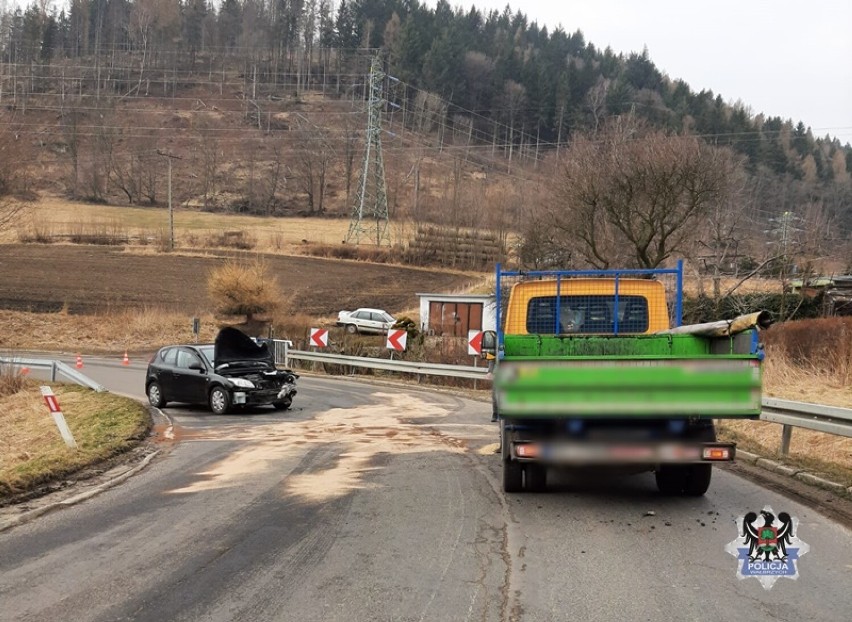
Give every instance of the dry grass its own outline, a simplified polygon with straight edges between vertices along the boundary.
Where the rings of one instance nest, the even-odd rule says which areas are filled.
[[[252,249],[264,252],[301,253],[305,246],[311,244],[338,244],[345,239],[349,225],[349,219],[289,217],[265,217],[203,212],[191,209],[176,208],[174,214],[176,246],[180,248],[234,248],[235,240],[244,247],[247,243]],[[70,241],[72,237],[104,239],[108,241],[131,240],[135,243],[157,246],[165,239],[168,226],[168,210],[164,207],[139,207],[98,205],[72,202],[58,197],[45,197],[32,207],[30,216],[6,233],[0,242],[29,241],[46,243],[50,241]],[[408,235],[406,223],[391,223],[391,235],[393,239],[403,239]]]
[[[736,290],[736,294],[761,293],[781,293],[782,289],[781,281],[777,279],[755,277],[744,282]],[[702,293],[706,295],[712,295],[713,289],[712,277],[704,276],[699,277],[684,274],[684,296],[694,297]],[[732,277],[721,277],[720,282],[721,292],[724,294],[739,283],[740,279]]]
[[[0,364],[0,398],[12,395],[23,389],[26,385],[26,377],[19,372],[18,368],[12,365],[4,364]]]
[[[722,421],[719,426],[720,436],[736,441],[741,448],[761,455],[783,459],[784,462],[825,473],[834,479],[852,486],[852,438],[839,436],[798,428],[793,431],[789,457],[780,456],[781,425],[757,421]],[[830,367],[801,360],[797,365],[785,350],[792,346],[795,336],[788,340],[776,335],[767,346],[764,368],[764,396],[788,400],[852,408],[852,389],[847,368],[841,364]],[[836,347],[830,352],[822,352],[829,362],[845,356],[850,344],[836,340],[838,334],[827,335],[826,342],[835,341]],[[810,320],[793,324],[791,332],[797,332],[806,322],[813,329],[823,320]]]
[[[792,434],[789,456],[780,455],[781,425],[760,421],[722,421],[717,425],[720,438],[737,442],[739,448],[809,470],[824,473],[831,479],[852,487],[852,438],[827,434],[795,427]]]
[[[763,339],[768,349],[778,361],[786,363],[787,367],[797,372],[813,378],[819,377],[836,386],[850,386],[852,382],[852,317],[832,317],[779,324],[766,331]],[[785,370],[779,369],[779,374]],[[785,381],[791,378],[785,377]]]
[[[114,353],[117,357],[126,350],[148,352],[167,343],[189,342],[193,340],[191,320],[186,314],[166,311],[155,308],[140,310],[123,310],[94,315],[70,315],[63,313],[43,314],[0,310],[0,325],[4,328],[0,343],[0,347],[5,351],[36,350],[91,353]],[[200,341],[212,341],[222,323],[211,315],[201,315]]]
[[[96,393],[80,387],[57,385],[54,389],[67,422],[78,445],[77,451],[65,445],[48,413],[39,389],[34,383],[27,383],[26,387],[12,395],[0,398],[0,501],[45,482],[61,478],[87,465],[101,461],[128,449],[147,434],[150,418],[146,409],[138,402],[107,393]]]

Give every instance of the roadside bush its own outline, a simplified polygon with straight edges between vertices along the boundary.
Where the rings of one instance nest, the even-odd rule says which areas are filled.
[[[207,283],[209,295],[214,302],[216,314],[224,316],[245,315],[247,324],[253,322],[255,315],[272,313],[279,309],[283,299],[278,283],[271,274],[267,265],[261,258],[250,261],[230,260],[220,267],[211,271]]]
[[[297,349],[306,349],[308,341],[310,329],[318,325],[317,321],[314,317],[304,313],[286,313],[279,310],[276,314],[272,322],[272,329],[274,337],[278,339],[288,339],[293,342],[293,347]]]
[[[338,245],[326,244],[309,244],[304,246],[304,253],[310,256],[365,261],[376,263],[402,263],[402,252],[398,247],[386,247],[364,246],[349,244]]]
[[[224,231],[211,234],[206,241],[206,245],[210,247],[232,248],[243,250],[250,250],[255,248],[257,244],[257,240],[255,236],[242,230],[234,230],[230,231]]]
[[[27,379],[15,366],[7,364],[0,364],[0,397],[12,395],[23,389],[27,384]]]
[[[41,224],[31,224],[26,230],[18,230],[17,237],[19,242],[24,243],[51,244],[55,241],[53,232],[51,230],[48,226]]]
[[[396,329],[405,329],[409,343],[420,335],[420,331],[416,322],[407,316],[404,316],[397,319],[391,328]]]
[[[128,243],[129,237],[125,229],[117,222],[108,223],[93,222],[89,223],[74,223],[71,227],[71,231],[69,235],[69,241],[75,244],[113,246],[123,245]]]

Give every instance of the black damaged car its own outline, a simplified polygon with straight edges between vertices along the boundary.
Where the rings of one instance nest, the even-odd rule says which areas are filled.
[[[205,402],[216,415],[230,412],[234,407],[271,405],[280,411],[289,408],[296,393],[295,379],[299,376],[290,370],[277,370],[274,359],[267,344],[257,342],[235,328],[227,327],[220,331],[213,345],[174,345],[161,348],[148,363],[145,387],[150,404],[159,408],[170,402],[201,404]]]

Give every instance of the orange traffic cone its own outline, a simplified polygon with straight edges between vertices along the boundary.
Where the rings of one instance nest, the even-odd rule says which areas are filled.
[[[79,353],[76,358],[76,363],[75,367],[78,369],[82,369],[84,365],[83,366],[83,361],[81,356]]]
[[[130,364],[130,361],[128,355],[127,350],[125,350],[124,357],[121,364],[126,366]]]

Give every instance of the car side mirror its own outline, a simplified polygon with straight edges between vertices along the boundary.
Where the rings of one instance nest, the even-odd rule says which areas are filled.
[[[496,357],[497,349],[497,336],[496,331],[488,330],[483,332],[481,343],[481,354],[482,358],[492,358]]]
[[[204,366],[200,363],[196,362],[194,362],[189,365],[189,369],[191,370],[195,370],[200,372],[204,372],[205,371]]]

